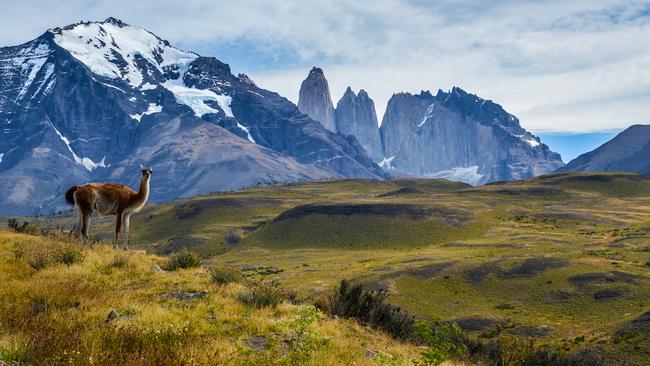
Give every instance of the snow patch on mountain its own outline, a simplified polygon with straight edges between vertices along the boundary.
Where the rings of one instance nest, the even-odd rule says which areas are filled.
[[[234,117],[230,107],[231,97],[226,95],[220,95],[210,90],[191,88],[184,85],[181,76],[181,78],[174,80],[169,80],[161,84],[164,87],[173,93],[177,101],[188,106],[193,110],[197,117],[201,117],[208,113],[219,113],[219,110],[213,108],[206,104],[205,101],[216,101],[227,117]]]
[[[0,163],[2,163],[4,155],[4,153],[0,153]]]
[[[22,83],[22,87],[16,99],[20,99],[24,97],[40,71],[46,63],[51,51],[47,44],[39,43],[21,50],[20,52],[11,58],[9,62],[1,62],[5,60],[0,60],[0,71],[9,71],[9,69],[20,70],[20,73],[26,77],[26,80]],[[46,77],[42,80],[47,80],[51,75],[53,71],[53,66],[49,64]]]
[[[64,143],[71,154],[75,163],[82,166],[91,172],[96,169],[100,167],[105,168],[111,165],[106,165],[105,160],[105,155],[99,163],[95,163],[94,161],[89,158],[85,157],[80,158],[73,150],[71,146],[70,140],[63,135],[61,133],[54,125],[50,123],[55,132]]]
[[[391,162],[394,160],[395,156],[390,156],[392,157],[385,157],[382,161],[378,163],[379,166],[386,169],[395,169],[391,166]]]
[[[139,122],[143,116],[161,112],[163,107],[154,103],[150,103],[147,110],[143,113],[130,115],[131,118]]]
[[[247,134],[247,138],[250,142],[255,143],[256,143],[250,132],[249,128],[245,126],[238,122],[237,121],[237,126]]]
[[[51,31],[54,35],[54,41],[60,46],[68,51],[77,59],[86,65],[90,70],[99,75],[114,79],[118,78],[123,80],[134,87],[150,88],[149,84],[143,84],[145,78],[136,62],[137,56],[141,57],[163,73],[163,68],[187,65],[199,56],[195,54],[180,50],[170,46],[164,41],[148,31],[142,28],[114,22],[108,20],[101,23],[82,23],[61,29],[57,28]]]
[[[440,171],[433,173],[424,175],[429,178],[442,178],[454,181],[464,182],[473,185],[478,185],[483,178],[483,174],[478,174],[479,167],[475,165],[476,166],[464,167],[456,167],[446,170]]]

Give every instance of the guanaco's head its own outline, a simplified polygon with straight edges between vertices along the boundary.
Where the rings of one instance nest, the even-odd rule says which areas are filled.
[[[142,178],[146,180],[150,179],[150,178],[152,174],[152,169],[148,167],[143,167],[145,166],[140,165],[141,170]]]

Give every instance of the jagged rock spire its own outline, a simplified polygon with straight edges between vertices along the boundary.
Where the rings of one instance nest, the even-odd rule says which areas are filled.
[[[373,100],[368,95],[363,89],[356,95],[349,86],[340,100],[338,101],[336,109],[336,124],[338,132],[345,135],[355,135],[370,157],[376,162],[380,161],[384,158],[379,133],[377,117]]]
[[[298,107],[301,112],[306,114],[313,119],[320,122],[323,126],[332,131],[336,131],[335,113],[329,88],[328,83],[324,75],[323,70],[317,67],[313,67],[310,71],[307,77],[302,83],[300,89]]]

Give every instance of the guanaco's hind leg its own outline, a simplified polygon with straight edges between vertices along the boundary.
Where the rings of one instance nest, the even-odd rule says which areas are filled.
[[[85,214],[84,212],[83,216],[81,228],[82,245],[82,247],[84,243],[88,243],[92,245],[89,238],[89,233],[91,214]]]
[[[115,231],[115,235],[113,243],[113,249],[117,248],[119,237],[120,232],[122,229],[122,213],[119,211],[116,215]]]
[[[86,242],[90,242],[89,236],[88,231],[89,233],[90,220],[92,213],[92,208],[93,204],[92,193],[85,190],[77,190],[74,194],[74,200],[79,212],[79,221],[77,227],[79,231],[80,238],[82,247]]]

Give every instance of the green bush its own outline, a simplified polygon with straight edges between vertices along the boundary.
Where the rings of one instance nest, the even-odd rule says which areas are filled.
[[[186,249],[184,249],[179,252],[171,256],[162,268],[168,271],[173,271],[179,269],[195,268],[201,266],[201,260],[197,254],[193,252]]]
[[[282,289],[273,284],[259,283],[251,283],[249,291],[242,292],[237,295],[237,299],[244,304],[258,308],[270,306],[274,307],[282,302],[286,297]]]
[[[239,282],[244,277],[239,270],[235,268],[227,266],[220,266],[212,269],[211,274],[212,282],[219,285],[224,285],[235,282]]]
[[[417,365],[436,366],[450,359],[463,359],[468,353],[468,348],[465,342],[465,337],[459,326],[453,322],[444,324],[438,318],[434,318],[431,322],[419,321],[415,322],[415,335],[420,343],[422,343],[425,347],[421,354],[421,358]]]
[[[81,250],[77,246],[71,245],[66,245],[60,249],[56,255],[56,261],[63,264],[70,265],[84,262],[85,256]]]
[[[346,280],[342,280],[339,290],[330,299],[329,310],[332,315],[349,318],[354,318],[362,323],[374,326],[383,329],[397,339],[413,339],[413,334],[414,318],[410,315],[401,309],[386,302],[387,295],[386,291],[370,291],[366,290],[359,284],[352,285]]]

